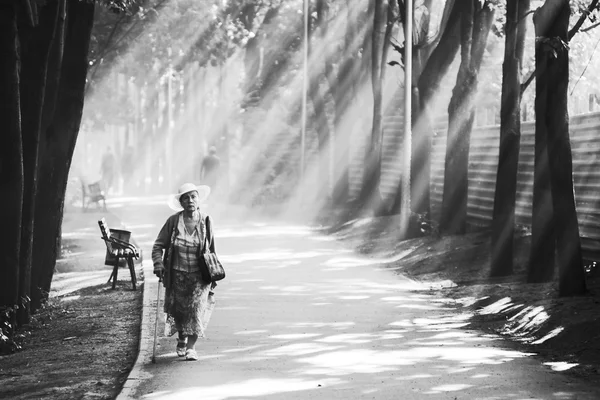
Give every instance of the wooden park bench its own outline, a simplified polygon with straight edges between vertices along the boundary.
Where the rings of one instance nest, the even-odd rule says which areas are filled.
[[[98,222],[103,239],[106,245],[107,251],[105,261],[105,265],[109,265],[113,266],[112,272],[107,283],[112,282],[112,289],[115,289],[116,285],[119,265],[121,261],[125,260],[129,269],[133,286],[133,290],[136,290],[136,276],[134,264],[134,259],[138,259],[140,256],[140,252],[137,247],[126,240],[119,239],[113,234],[128,231],[116,230],[110,230],[106,223],[105,218],[101,218]]]
[[[103,210],[106,210],[106,198],[101,186],[100,182],[95,182],[90,184],[86,184],[82,179],[81,181],[82,199],[82,205],[84,210],[87,210],[91,204],[95,204],[98,208],[100,206],[100,202],[102,202]]]

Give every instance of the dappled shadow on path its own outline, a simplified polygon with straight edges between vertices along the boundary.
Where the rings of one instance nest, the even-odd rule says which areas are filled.
[[[176,382],[155,382],[144,388],[140,397],[151,399],[197,398],[218,400],[225,399],[375,398],[380,399],[414,398],[449,399],[457,398],[500,399],[540,398],[549,399],[598,399],[598,394],[568,383],[525,353],[501,347],[497,337],[469,330],[471,314],[458,312],[453,302],[432,297],[425,286],[384,269],[390,259],[363,259],[324,240],[305,228],[264,226],[264,231],[256,227],[247,231],[223,228],[220,237],[221,258],[228,268],[228,277],[217,289],[217,306],[208,333],[210,337],[199,346],[200,363],[184,363],[174,355],[174,338],[162,338],[157,364],[145,366],[149,374],[159,374],[167,368],[169,377],[180,377]]]

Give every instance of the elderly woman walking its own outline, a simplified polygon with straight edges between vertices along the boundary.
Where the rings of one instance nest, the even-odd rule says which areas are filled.
[[[169,206],[178,212],[169,217],[161,229],[153,245],[152,254],[155,275],[163,277],[163,283],[166,289],[165,295],[164,310],[167,315],[167,324],[171,334],[178,333],[176,351],[177,355],[191,361],[197,360],[198,356],[195,347],[197,339],[204,336],[210,312],[207,312],[212,298],[212,290],[215,285],[202,280],[199,263],[206,244],[206,237],[213,238],[209,217],[200,211],[200,204],[210,195],[210,187],[186,183],[179,188],[178,193],[170,198]],[[210,250],[214,253],[214,239],[210,241]]]

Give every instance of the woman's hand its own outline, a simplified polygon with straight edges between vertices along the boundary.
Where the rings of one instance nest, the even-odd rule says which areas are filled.
[[[161,265],[155,265],[153,271],[153,272],[158,278],[162,278],[164,275],[165,268]]]

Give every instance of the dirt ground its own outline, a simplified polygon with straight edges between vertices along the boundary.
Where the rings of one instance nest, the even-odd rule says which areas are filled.
[[[131,279],[126,269],[121,268],[115,291],[106,283],[111,273],[110,267],[103,265],[105,248],[99,237],[99,231],[94,230],[88,235],[83,234],[75,238],[68,237],[63,239],[63,250],[65,257],[58,261],[53,283],[53,292],[45,307],[34,315],[30,324],[20,331],[22,351],[0,357],[0,399],[47,399],[51,400],[74,399],[114,399],[120,391],[137,357],[142,310],[142,289],[132,290]],[[85,218],[95,223],[97,216],[90,214]],[[65,218],[69,223],[72,216],[66,214]]]
[[[330,234],[378,263],[416,280],[430,283],[432,295],[446,298],[457,307],[472,313],[469,329],[477,329],[505,336],[508,345],[538,354],[542,362],[556,363],[556,368],[570,368],[564,373],[600,384],[600,280],[591,264],[587,277],[588,295],[572,298],[558,298],[556,284],[524,284],[525,264],[528,253],[529,236],[523,233],[517,241],[516,270],[513,277],[489,280],[489,235],[483,232],[453,237],[428,237],[399,242],[397,228],[399,222],[393,218],[381,218],[351,224]],[[69,238],[64,240],[65,254],[81,255],[93,248],[96,253],[91,257],[72,257],[70,263],[60,263],[61,273],[89,271],[95,278],[84,282],[78,290],[53,296],[45,308],[35,315],[30,325],[21,331],[23,349],[15,354],[0,356],[0,399],[113,399],[118,394],[136,359],[141,321],[142,289],[132,290],[128,274],[120,272],[117,288],[114,292],[106,282],[111,271],[98,260],[102,253],[95,232],[91,238]]]

